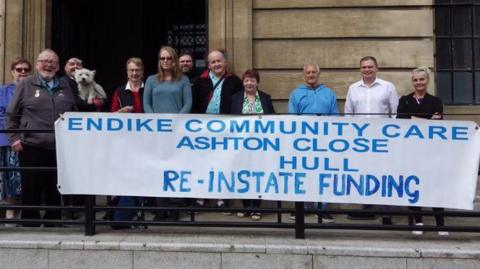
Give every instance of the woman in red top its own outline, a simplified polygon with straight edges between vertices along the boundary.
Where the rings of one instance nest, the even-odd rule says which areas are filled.
[[[127,76],[128,80],[126,84],[121,86],[116,89],[112,98],[111,112],[136,113],[143,113],[144,111],[142,101],[143,103],[143,95],[144,85],[143,81],[144,75],[144,68],[143,61],[139,58],[133,57],[128,59],[126,65]],[[117,197],[107,196],[107,204],[111,206],[115,206],[123,204],[130,206],[142,204],[143,198],[137,197],[129,197],[115,196]],[[138,212],[116,211],[108,211],[104,217],[104,219],[115,220],[132,220]],[[112,228],[117,229],[128,228],[128,226],[118,226],[112,225]]]
[[[126,68],[128,80],[126,84],[117,88],[112,99],[111,112],[143,113],[143,106],[142,102],[143,98],[144,82],[143,84],[144,72],[144,68],[143,61],[139,58],[134,57],[127,60]]]

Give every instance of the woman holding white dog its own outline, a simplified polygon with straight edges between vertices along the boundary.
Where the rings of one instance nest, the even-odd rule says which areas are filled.
[[[158,57],[158,73],[154,75],[149,76],[146,82],[143,99],[144,103],[144,109],[146,113],[189,113],[192,106],[192,94],[190,80],[182,73],[179,64],[177,52],[172,47],[166,46],[161,46]],[[176,206],[180,206],[184,204],[182,199],[157,198],[157,206],[161,207],[171,205]],[[170,216],[174,221],[179,219],[179,211],[174,211],[170,212],[157,212],[154,220],[164,220]]]

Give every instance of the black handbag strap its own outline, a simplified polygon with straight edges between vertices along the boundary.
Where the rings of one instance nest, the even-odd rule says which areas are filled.
[[[214,91],[218,86],[225,78],[225,75],[223,75],[219,81],[214,85],[213,90]]]
[[[212,91],[208,94],[208,102],[210,102],[210,101],[213,96],[213,94],[215,90],[218,86],[224,79],[225,77],[225,73],[220,79],[213,87]]]

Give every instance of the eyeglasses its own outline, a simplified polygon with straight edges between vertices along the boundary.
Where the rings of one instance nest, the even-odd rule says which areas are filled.
[[[44,64],[54,65],[58,64],[58,61],[54,60],[49,60],[43,59],[41,60],[37,60],[37,62]]]
[[[30,72],[30,68],[15,68],[15,71],[19,73],[26,72]]]
[[[160,57],[159,60],[162,61],[172,61],[173,59],[174,58],[170,56],[168,57]]]
[[[128,69],[127,71],[132,73],[136,73],[134,72],[138,73],[143,71],[143,69]]]

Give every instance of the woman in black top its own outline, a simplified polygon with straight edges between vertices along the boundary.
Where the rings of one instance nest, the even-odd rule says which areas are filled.
[[[405,118],[409,119],[414,118],[419,118],[439,120],[443,119],[443,103],[440,99],[427,93],[429,78],[429,71],[427,67],[420,67],[412,71],[412,83],[414,91],[408,95],[400,97],[399,104],[397,110],[397,118]],[[409,225],[423,226],[422,215],[409,215]],[[438,226],[444,226],[444,217],[436,214],[435,219]],[[410,210],[415,211],[421,211],[421,207],[409,207]],[[433,208],[433,212],[443,212],[444,208]],[[439,230],[438,235],[448,235],[448,232]],[[423,234],[423,231],[412,231],[413,234],[418,235]]]
[[[397,110],[397,118],[414,118],[437,119],[443,119],[443,102],[437,97],[430,95],[427,91],[429,80],[428,68],[423,67],[412,70],[412,84],[414,88],[414,91],[408,95],[400,97],[399,104]]]

